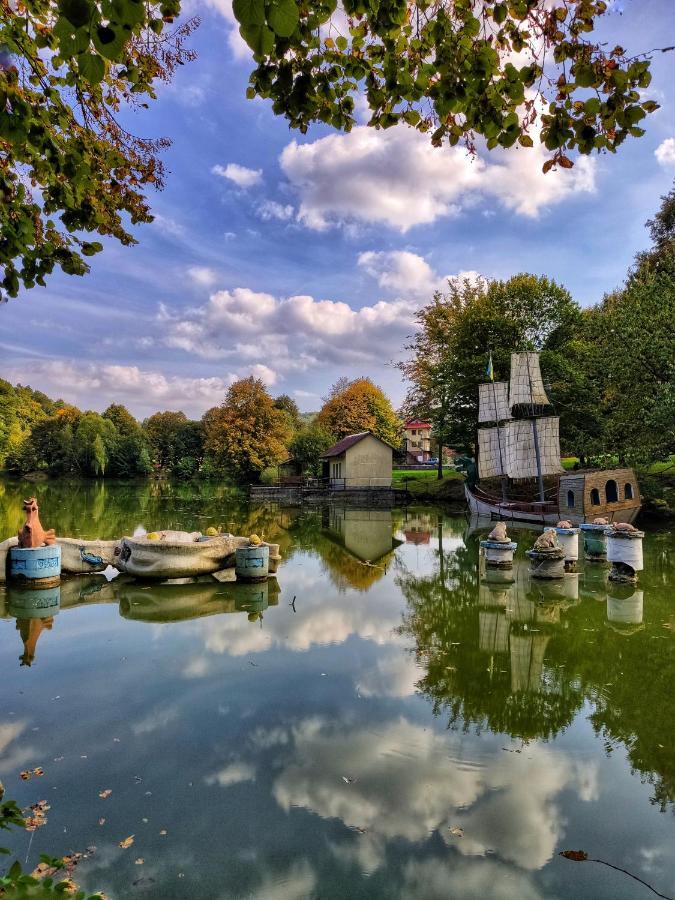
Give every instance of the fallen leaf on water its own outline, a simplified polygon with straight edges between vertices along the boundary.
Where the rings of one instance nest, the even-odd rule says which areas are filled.
[[[165,829],[161,829],[159,833],[162,837],[163,836],[167,835],[167,830]]]
[[[33,774],[37,777],[41,777],[44,775],[44,771],[42,767],[37,767],[32,770]]]
[[[143,865],[144,863],[144,859],[142,858],[137,858],[135,861],[135,865]]]
[[[450,833],[457,837],[463,837],[464,833],[463,829],[461,827],[457,826],[453,826],[449,828],[450,832]]]
[[[585,851],[581,850],[564,850],[566,851],[561,851],[559,855],[567,859],[574,861],[585,861],[588,859],[588,855]]]
[[[27,770],[25,770],[20,773],[20,778],[25,781],[30,779],[32,773]]]
[[[54,762],[58,762],[63,761],[64,757],[63,756],[59,756],[59,757],[54,758]]]
[[[146,817],[142,818],[142,822],[144,823],[148,823],[148,818],[144,818]]]
[[[98,822],[99,826],[103,826],[105,824],[106,820],[105,818],[100,818]]]
[[[119,842],[119,846],[123,849],[128,849],[134,842],[135,835],[131,835]]]
[[[105,789],[99,792],[99,797],[102,799],[106,799],[112,794],[112,790],[110,789]]]

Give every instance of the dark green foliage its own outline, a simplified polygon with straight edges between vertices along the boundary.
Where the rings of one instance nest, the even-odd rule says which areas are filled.
[[[297,433],[291,443],[289,450],[291,455],[301,466],[303,474],[318,476],[321,471],[321,463],[319,458],[334,442],[332,434],[325,429],[318,425],[311,424]]]
[[[464,140],[473,151],[477,134],[486,139],[487,148],[533,147],[536,139],[551,153],[543,168],[574,166],[566,152],[614,151],[629,137],[645,134],[639,124],[659,106],[641,94],[651,82],[649,57],[629,55],[621,46],[607,45],[592,37],[595,26],[608,10],[607,0],[586,0],[553,6],[544,0],[489,3],[455,0],[437,6],[423,0],[409,4],[396,0],[344,0],[347,24],[331,18],[337,7],[335,0],[301,3],[296,0],[235,0],[232,8],[242,35],[253,51],[258,66],[251,74],[248,96],[271,98],[275,111],[304,133],[315,120],[348,132],[355,123],[354,97],[365,89],[372,127],[388,128],[402,121],[428,135],[435,147]],[[525,65],[514,65],[514,55],[525,50]]]

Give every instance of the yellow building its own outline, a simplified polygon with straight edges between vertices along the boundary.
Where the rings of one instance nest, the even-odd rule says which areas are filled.
[[[329,479],[330,489],[390,487],[392,482],[392,466],[393,448],[369,431],[347,436],[325,452],[321,457],[324,467],[324,477]]]
[[[426,463],[431,455],[431,423],[418,419],[414,419],[405,422],[406,462],[410,464]]]

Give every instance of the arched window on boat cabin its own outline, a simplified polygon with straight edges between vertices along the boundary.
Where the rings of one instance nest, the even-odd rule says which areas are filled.
[[[631,483],[626,483],[624,489],[624,495],[626,500],[633,499],[633,487]]]
[[[575,504],[575,496],[574,491],[570,489],[567,492],[567,508],[574,508]]]
[[[617,482],[613,479],[609,479],[606,483],[605,488],[606,503],[614,503],[619,501]]]
[[[593,488],[590,493],[591,504],[596,506],[600,504],[600,497],[598,488]]]

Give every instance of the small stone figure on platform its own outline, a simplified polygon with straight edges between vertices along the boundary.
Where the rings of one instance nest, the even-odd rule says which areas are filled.
[[[545,551],[553,551],[559,549],[559,546],[556,534],[554,529],[550,528],[537,538],[533,547],[533,550],[540,552]]]
[[[499,521],[495,526],[488,536],[488,540],[499,542],[510,542],[510,539],[507,534],[506,529],[506,523]]]
[[[566,520],[562,520],[558,522],[556,527],[560,529],[570,529],[574,527],[572,523],[570,521]]]
[[[597,517],[593,520],[592,524],[597,525],[607,525],[609,524],[609,520],[607,518],[603,517]]]
[[[39,510],[36,498],[33,497],[23,501],[23,510],[26,515],[26,521],[23,527],[18,533],[19,548],[37,548],[45,545],[49,546],[55,543],[55,533],[54,529],[44,530],[39,518]]]

